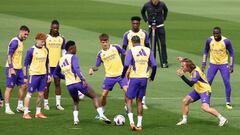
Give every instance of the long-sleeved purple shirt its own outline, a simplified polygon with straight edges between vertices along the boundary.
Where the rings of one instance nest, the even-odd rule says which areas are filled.
[[[12,59],[14,53],[18,47],[18,40],[12,40],[10,44],[9,43],[8,57],[8,64],[9,68],[13,68]]]
[[[230,65],[233,69],[234,65],[234,53],[231,43],[229,39],[224,39],[224,42],[226,46],[227,51],[228,51],[231,58],[231,62]],[[202,65],[206,65],[207,60],[209,52],[210,46],[211,41],[213,40],[215,39],[213,39],[210,37],[209,37],[206,42],[204,52],[204,57],[202,63]]]
[[[136,70],[135,62],[133,56],[131,49],[129,50],[128,50],[125,63],[124,64],[124,68],[122,76],[125,76],[125,74],[130,64],[131,65],[133,66],[133,70]],[[156,67],[157,65],[154,57],[152,52],[150,52],[150,55],[148,59],[148,64],[151,68],[152,66],[152,72],[150,77],[153,81],[156,73]],[[142,50],[141,55],[146,55],[144,51],[143,52]]]
[[[72,71],[72,73],[76,76],[74,77],[78,76],[79,77],[81,81],[85,81],[85,79],[81,73],[80,67],[79,66],[78,59],[76,55],[73,55],[71,59]],[[61,73],[61,69],[59,64],[58,64],[54,72],[54,76],[57,77],[62,78],[60,79],[65,79],[65,76]]]
[[[28,68],[30,64],[31,66],[33,56],[34,48],[34,47],[32,47],[28,49],[24,62],[24,67],[25,73],[24,74],[24,78],[28,78]],[[46,65],[46,70],[48,75],[49,73],[49,67],[48,69],[49,65],[48,67],[49,63],[49,59],[47,54]],[[39,48],[36,44],[35,47],[40,49],[42,48],[40,46]]]

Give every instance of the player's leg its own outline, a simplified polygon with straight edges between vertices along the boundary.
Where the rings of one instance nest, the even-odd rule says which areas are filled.
[[[24,102],[24,111],[23,118],[26,119],[32,119],[32,118],[29,113],[29,110],[30,100],[33,94],[37,88],[39,80],[39,78],[35,76],[30,75],[28,81],[28,91],[25,97]]]
[[[227,109],[232,109],[231,102],[231,98],[230,100],[231,96],[231,89],[230,78],[230,74],[228,66],[228,64],[223,64],[225,65],[220,65],[220,72],[224,82],[225,87],[226,101],[226,105]]]
[[[186,96],[185,97],[182,102],[182,120],[175,125],[182,125],[187,124],[187,119],[189,111],[189,107],[190,103],[194,102],[200,99],[200,97],[196,91],[194,90],[193,90]]]
[[[142,126],[143,112],[142,100],[145,94],[146,94],[147,82],[148,81],[147,78],[145,79],[141,79],[140,82],[141,80],[140,86],[138,90],[137,99],[137,104],[138,120],[136,130],[139,131],[143,130],[142,129]]]
[[[81,93],[82,93],[92,99],[94,105],[100,117],[100,120],[103,120],[105,123],[110,124],[111,124],[111,121],[104,115],[104,111],[102,107],[101,107],[96,93],[95,90],[89,86],[89,85],[85,87],[81,86]]]
[[[125,76],[124,78],[120,78],[120,82],[119,80],[118,82],[124,93],[124,101],[125,105],[124,108],[126,113],[128,113],[127,108],[127,103],[126,94],[128,87],[128,80]]]
[[[128,116],[130,124],[130,128],[133,130],[137,129],[136,128],[133,118],[132,105],[133,99],[136,98],[137,94],[138,86],[139,86],[138,81],[138,79],[132,78],[129,80],[129,84],[128,89],[126,93],[127,104]]]
[[[160,38],[161,48],[161,52],[162,54],[161,53],[162,57],[162,67],[164,68],[168,68],[167,53],[166,43],[166,39],[165,28],[163,27],[157,28],[157,32],[156,30],[159,40]]]
[[[8,114],[16,114],[11,110],[10,105],[10,100],[12,93],[12,91],[16,83],[16,75],[11,75],[9,69],[10,68],[6,68],[5,72],[6,80],[6,87],[4,95],[5,103],[5,113]]]
[[[218,70],[218,65],[212,64],[210,62],[210,65],[207,72],[207,79],[209,84],[211,85],[214,78]]]
[[[64,110],[64,109],[61,105],[61,82],[60,84],[61,79],[59,78],[54,78],[55,89],[56,99],[56,108],[59,110]]]
[[[226,118],[221,115],[216,109],[210,107],[210,101],[211,93],[207,92],[206,92],[199,94],[199,95],[201,99],[202,104],[201,106],[202,110],[211,114],[219,119],[219,126],[223,126],[224,124],[228,122]]]
[[[32,96],[33,91],[31,91],[28,87],[28,91],[25,97],[24,102],[24,111],[23,118],[26,119],[32,119],[32,118],[29,113],[29,110],[30,100]]]
[[[101,105],[103,108],[105,112],[105,107],[107,102],[107,98],[109,91],[111,91],[116,83],[117,83],[118,79],[119,78],[109,77],[105,77],[102,87],[103,91],[102,90],[101,101]]]
[[[78,92],[79,86],[78,84],[75,84],[67,86],[68,90],[69,93],[72,98],[73,102],[73,115],[74,125],[77,125],[79,122],[78,113],[79,115],[79,103]]]
[[[38,81],[37,87],[38,93],[38,94],[36,102],[36,111],[35,118],[45,118],[43,119],[47,118],[41,111],[42,103],[43,105],[44,95],[44,91],[46,90],[47,84],[47,80],[48,76],[46,75],[40,75],[42,76],[38,76],[36,81]]]
[[[11,110],[10,105],[10,99],[12,92],[13,88],[9,87],[6,87],[5,94],[4,92],[5,104],[5,113],[8,114],[16,114]]]
[[[17,112],[24,112],[23,100],[24,100],[25,93],[27,89],[27,85],[24,81],[24,75],[22,70],[18,70],[17,73],[17,77],[18,75],[17,80],[17,85],[20,86],[18,94],[18,102],[17,109],[16,107]]]
[[[101,104],[105,111],[106,101],[107,103],[107,98],[109,91],[110,90],[103,89],[102,92]]]
[[[47,82],[47,88],[44,92],[44,109],[46,110],[50,110],[48,98],[49,96],[49,91],[51,83],[50,81],[48,84]]]

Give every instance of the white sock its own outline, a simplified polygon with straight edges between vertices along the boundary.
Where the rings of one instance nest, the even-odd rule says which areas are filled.
[[[27,114],[29,112],[29,108],[28,107],[24,107],[24,114]]]
[[[142,116],[138,116],[137,128],[138,127],[142,127]]]
[[[222,120],[224,117],[220,114],[217,116],[219,120]]]
[[[133,113],[128,113],[128,116],[130,124],[134,124],[133,115]]]
[[[56,105],[62,105],[60,104],[61,96],[62,95],[56,95]]]
[[[23,100],[18,100],[18,107],[23,107]]]
[[[10,104],[9,103],[5,103],[5,110],[12,110],[10,108]]]
[[[143,96],[142,100],[142,104],[145,104],[145,96]]]
[[[96,109],[100,117],[103,117],[104,116],[103,112],[103,108],[101,107],[99,107]]]
[[[187,121],[187,115],[183,115],[183,120]]]
[[[73,111],[74,122],[75,121],[79,121],[78,116],[79,111]]]
[[[49,103],[48,104],[48,99],[44,99],[44,106],[48,105]]]
[[[36,114],[37,114],[41,113],[41,107],[36,107]]]

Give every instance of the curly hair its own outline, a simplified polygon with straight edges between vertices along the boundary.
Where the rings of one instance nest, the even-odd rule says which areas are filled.
[[[45,33],[41,32],[38,32],[35,37],[36,40],[46,40],[47,37]]]

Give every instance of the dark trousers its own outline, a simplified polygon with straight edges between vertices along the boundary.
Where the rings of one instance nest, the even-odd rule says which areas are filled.
[[[1,92],[1,88],[0,90],[0,101],[3,100],[2,93]]]
[[[155,42],[159,41],[160,39],[161,50],[161,54],[160,54],[162,58],[162,63],[168,64],[166,63],[168,63],[167,59],[167,55],[166,42],[166,37],[165,28],[163,27],[158,28],[156,29]],[[151,27],[149,30],[149,39],[151,42],[152,32]],[[156,52],[154,52],[154,56],[156,59]],[[155,51],[153,50],[154,46],[151,47],[152,51]],[[157,47],[156,45],[156,49],[157,51]]]

